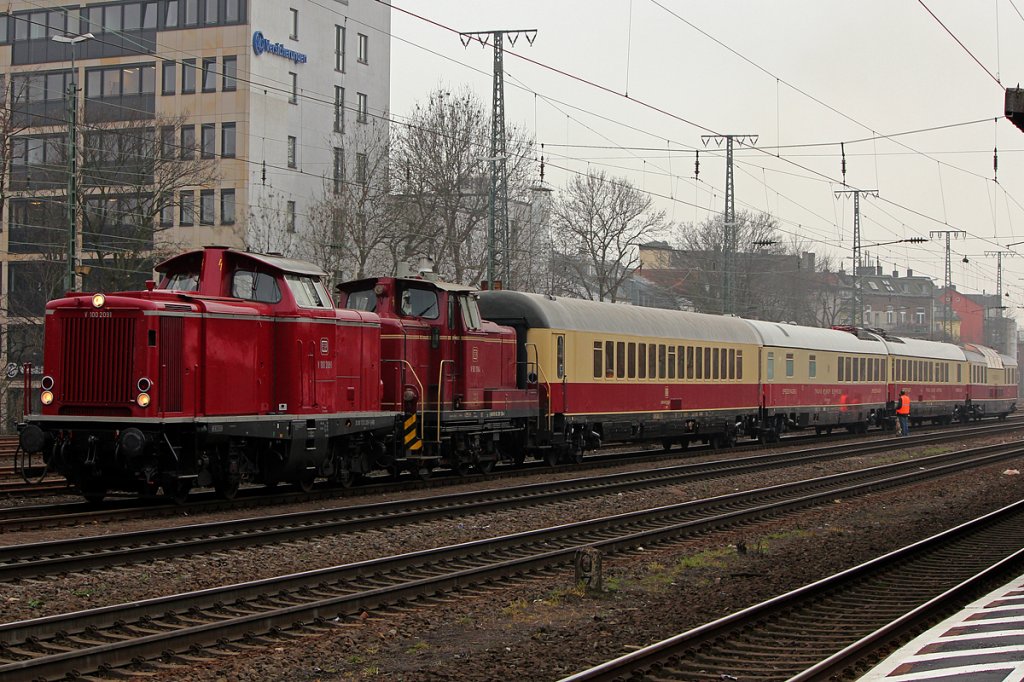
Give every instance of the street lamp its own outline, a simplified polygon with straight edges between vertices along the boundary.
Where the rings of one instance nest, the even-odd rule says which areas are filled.
[[[67,97],[68,107],[68,128],[67,161],[68,171],[67,214],[69,236],[68,241],[67,268],[65,283],[67,292],[77,290],[75,265],[76,261],[77,191],[76,179],[77,171],[77,114],[78,102],[77,73],[75,63],[75,48],[77,44],[95,38],[91,32],[79,35],[58,35],[51,37],[54,42],[69,45],[72,77],[68,87]]]

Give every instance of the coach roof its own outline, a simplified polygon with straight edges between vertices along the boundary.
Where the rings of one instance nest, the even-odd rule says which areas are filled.
[[[503,324],[515,324],[521,321],[531,328],[547,328],[559,330],[642,336],[742,344],[759,344],[759,337],[744,320],[737,318],[629,305],[619,305],[572,298],[554,297],[510,291],[482,291],[479,300],[482,317]]]
[[[876,336],[872,335],[868,338],[863,338],[846,331],[755,320],[745,321],[759,333],[765,346],[840,352],[845,353],[886,354],[886,348]]]

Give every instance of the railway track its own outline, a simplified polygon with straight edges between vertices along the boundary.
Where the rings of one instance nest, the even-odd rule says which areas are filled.
[[[231,649],[231,643],[254,637],[291,637],[306,630],[331,629],[364,612],[500,580],[511,580],[556,569],[570,563],[578,550],[585,547],[609,554],[676,540],[717,529],[752,522],[844,498],[905,485],[1022,455],[1024,445],[1010,444],[979,448],[767,488],[461,544],[252,582],[9,624],[0,626],[0,677],[6,680],[54,679],[70,674],[85,674],[107,666],[117,667],[141,660],[173,662],[198,647]]]
[[[856,679],[897,646],[1005,581],[1024,569],[1024,550],[1019,539],[1024,536],[1024,500],[950,530],[835,575],[569,677],[561,682],[606,681],[628,679],[647,679],[692,681],[734,679],[767,682],[771,681],[808,682],[813,680]]]
[[[130,519],[172,517],[178,517],[185,513],[192,515],[228,510],[253,509],[276,505],[317,500],[335,500],[390,493],[434,489],[463,484],[473,480],[513,480],[525,475],[539,472],[579,472],[579,465],[565,465],[552,468],[540,461],[518,468],[502,468],[487,476],[479,475],[469,477],[454,475],[424,481],[410,477],[402,480],[387,480],[353,489],[324,487],[308,492],[267,493],[265,488],[244,489],[234,501],[221,500],[212,492],[199,494],[185,504],[167,503],[164,498],[141,499],[134,497],[107,500],[101,507],[82,502],[10,507],[0,507],[0,532],[77,525],[83,523],[114,522]],[[950,430],[944,428],[918,433],[907,439],[882,438],[858,444],[846,439],[825,445],[819,450],[824,453],[870,453],[891,449],[895,446],[905,448],[984,435],[996,435],[1021,429],[1021,423],[1006,421]],[[666,454],[645,450],[631,453],[603,453],[586,458],[587,470],[664,460]],[[731,461],[743,466],[748,458],[733,457],[719,462],[719,466],[728,467]],[[752,445],[728,452],[759,452],[763,446]],[[800,436],[789,443],[820,442],[813,436]]]
[[[892,441],[880,441],[858,446],[838,445],[802,451],[768,454],[744,458],[680,465],[650,470],[445,495],[415,500],[404,500],[227,521],[0,547],[0,581],[91,569],[148,560],[297,540],[311,537],[349,533],[425,522],[458,514],[464,516],[571,501],[647,488],[677,485],[685,483],[891,451]],[[925,443],[949,440],[947,435],[924,438]]]

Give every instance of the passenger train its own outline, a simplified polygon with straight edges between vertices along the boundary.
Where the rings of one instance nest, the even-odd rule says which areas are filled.
[[[773,442],[784,432],[803,429],[860,431],[892,425],[897,392],[904,388],[913,397],[912,420],[938,423],[1009,414],[1017,408],[1017,361],[987,348],[894,337],[861,328],[826,329],[506,291],[486,291],[440,282],[429,274],[372,278],[341,284],[332,300],[323,271],[305,262],[222,247],[206,247],[163,261],[144,291],[67,295],[46,305],[44,375],[20,431],[20,446],[37,454],[94,502],[115,491],[182,498],[193,488],[210,487],[230,499],[243,483],[309,487],[319,478],[350,486],[373,472],[429,474],[435,467],[488,472],[497,462],[522,463],[528,456],[556,463],[581,461],[584,452],[612,442],[654,442],[668,448],[704,441],[725,448],[741,437]]]

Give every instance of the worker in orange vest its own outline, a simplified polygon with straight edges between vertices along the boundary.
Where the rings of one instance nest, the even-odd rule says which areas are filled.
[[[899,392],[898,405],[896,411],[900,426],[901,436],[905,437],[909,435],[909,425],[910,405],[911,399],[904,389]]]

